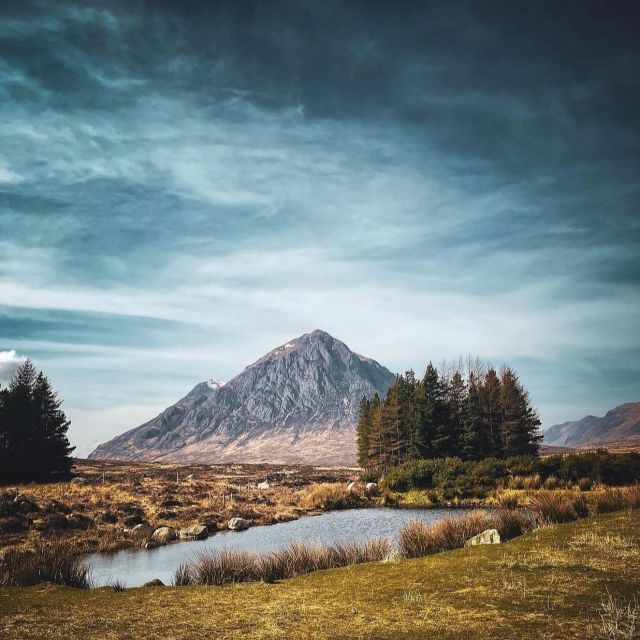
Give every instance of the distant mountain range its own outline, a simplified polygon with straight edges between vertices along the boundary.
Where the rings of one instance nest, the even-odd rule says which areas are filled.
[[[356,462],[355,428],[359,402],[363,395],[372,396],[377,391],[383,398],[396,376],[377,362],[352,352],[345,344],[323,331],[317,330],[292,340],[265,355],[227,383],[211,380],[199,383],[183,398],[153,419],[97,447],[89,456],[94,459],[115,459],[205,462],[263,462],[330,464],[352,464]]]
[[[624,448],[640,447],[640,402],[623,404],[611,410],[603,417],[587,416],[578,421],[568,422],[552,426],[544,432],[543,444],[548,446],[576,448],[595,447]]]

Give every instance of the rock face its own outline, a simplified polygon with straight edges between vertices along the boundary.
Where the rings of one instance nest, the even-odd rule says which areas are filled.
[[[499,533],[496,529],[488,529],[483,532],[473,537],[466,541],[465,547],[488,544],[499,544],[501,541]]]
[[[89,457],[95,459],[151,460],[201,462],[263,462],[333,464],[352,464],[356,461],[355,429],[360,398],[377,393],[384,397],[395,376],[379,363],[354,353],[348,347],[325,332],[318,330],[290,341],[268,353],[226,384],[208,381],[199,384],[186,396],[152,420],[101,445]]]
[[[621,446],[640,446],[640,402],[623,404],[610,411],[603,417],[587,416],[577,421],[564,423],[552,426],[544,432],[543,445],[563,447],[594,447],[619,444]]]

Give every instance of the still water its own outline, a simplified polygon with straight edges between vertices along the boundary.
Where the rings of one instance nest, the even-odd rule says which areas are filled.
[[[157,577],[166,584],[171,584],[175,571],[181,562],[193,559],[198,553],[226,548],[234,548],[260,552],[265,552],[286,546],[289,542],[302,541],[329,544],[340,541],[363,541],[367,539],[381,537],[394,539],[403,525],[411,520],[418,519],[424,522],[433,522],[444,517],[464,514],[467,510],[366,508],[331,512],[316,516],[304,517],[298,520],[266,526],[257,526],[241,532],[228,532],[216,534],[203,541],[181,542],[149,550],[141,549],[130,549],[112,553],[93,554],[86,557],[91,566],[92,579],[96,586],[105,586],[117,581],[128,587],[139,586]]]

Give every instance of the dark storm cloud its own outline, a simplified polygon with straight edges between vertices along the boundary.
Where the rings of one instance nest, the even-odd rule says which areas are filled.
[[[320,326],[398,370],[468,351],[519,363],[540,405],[545,423],[603,410],[622,400],[638,399],[637,336],[640,270],[640,217],[637,210],[640,167],[640,59],[635,8],[631,3],[552,2],[236,2],[118,2],[4,3],[0,25],[0,305],[0,346],[10,364],[27,351],[55,371],[82,424],[97,406],[76,390],[85,385],[117,404],[138,403],[154,380],[166,390],[165,405],[201,377],[231,375],[255,356],[295,334]],[[127,386],[118,387],[116,369],[127,370]],[[101,424],[111,433],[131,424]],[[609,383],[593,372],[599,361]]]

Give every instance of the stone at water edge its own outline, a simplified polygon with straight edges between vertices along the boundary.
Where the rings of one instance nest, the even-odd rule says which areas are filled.
[[[143,548],[148,549],[154,549],[160,547],[161,545],[160,543],[156,541],[152,540],[148,541],[143,544]]]
[[[229,520],[228,525],[228,529],[236,531],[240,531],[249,528],[250,524],[248,520],[240,517],[234,517]]]
[[[152,540],[160,544],[166,544],[177,539],[178,535],[175,529],[166,526],[164,527],[160,527],[155,530],[152,535]]]
[[[205,540],[208,536],[208,530],[205,525],[201,525],[195,524],[180,530],[178,535],[181,540]]]
[[[495,529],[487,529],[481,533],[474,536],[465,542],[465,547],[487,544],[500,544],[501,542],[499,532]]]
[[[129,531],[129,533],[142,537],[147,537],[151,535],[153,530],[150,526],[140,523],[132,527]]]
[[[142,585],[144,587],[164,587],[165,585],[160,579],[156,578]]]

